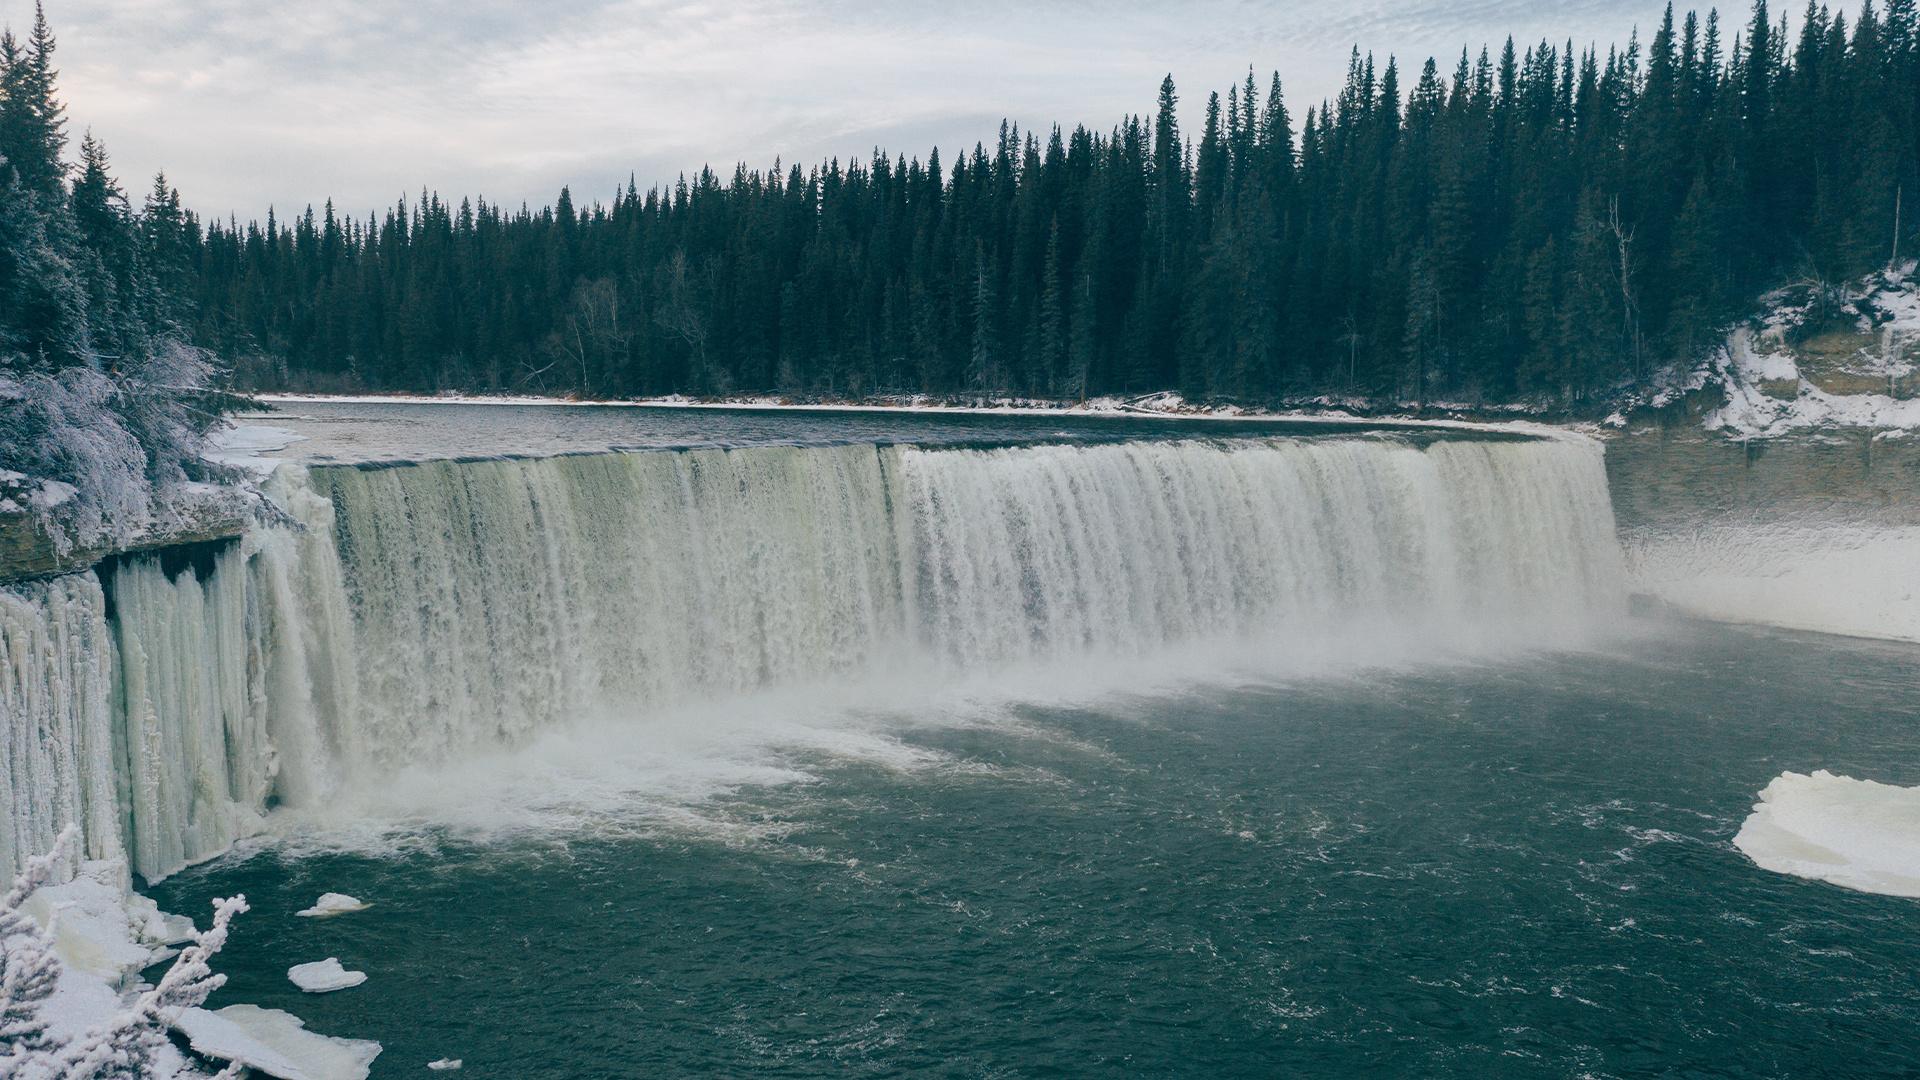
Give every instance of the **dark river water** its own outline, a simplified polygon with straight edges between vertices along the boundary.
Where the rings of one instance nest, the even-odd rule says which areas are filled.
[[[1920,711],[1914,647],[1670,623],[1600,650],[1262,685],[1204,685],[1140,696],[1005,706],[952,717],[860,718],[857,739],[763,746],[731,781],[699,784],[705,752],[667,741],[652,789],[607,796],[571,824],[482,831],[429,823],[347,843],[280,844],[181,873],[152,890],[165,909],[200,914],[209,897],[244,891],[252,904],[218,963],[233,979],[214,1001],[291,1009],[318,1031],[382,1041],[375,1077],[423,1076],[428,1060],[460,1057],[469,1077],[787,1076],[1816,1077],[1911,1076],[1920,1070],[1920,904],[1764,873],[1729,843],[1762,786],[1781,771],[1821,768],[1902,784],[1920,784]],[[305,996],[285,979],[288,965],[333,956],[370,976],[363,987]],[[330,921],[293,917],[323,891],[348,891],[374,906]]]
[[[432,402],[337,402],[300,400],[275,402],[271,412],[241,416],[237,422],[287,430],[302,438],[274,456],[315,463],[377,463],[451,458],[534,457],[573,453],[771,446],[820,446],[909,443],[923,447],[992,446],[1040,443],[1103,443],[1145,438],[1217,438],[1355,434],[1398,430],[1407,436],[1510,437],[1484,430],[1339,419],[1209,419],[1129,414],[911,411],[900,409],[820,409],[728,407],[460,404]]]

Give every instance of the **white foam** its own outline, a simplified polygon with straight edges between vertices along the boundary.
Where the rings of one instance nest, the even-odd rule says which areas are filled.
[[[247,1005],[234,1005],[215,1011],[189,1008],[173,1025],[187,1037],[194,1051],[207,1057],[239,1063],[254,1071],[283,1080],[365,1080],[382,1047],[377,1042],[336,1038],[307,1031],[302,1020],[288,1013]]]
[[[428,1063],[427,1068],[434,1071],[450,1071],[462,1069],[463,1064],[462,1059],[442,1058]]]
[[[324,960],[291,966],[288,970],[288,977],[294,984],[307,993],[325,993],[358,986],[367,980],[366,972],[345,970],[336,957],[329,957]]]
[[[1786,771],[1767,786],[1733,843],[1763,869],[1875,893],[1920,898],[1920,790],[1842,776],[1821,769],[1810,775]]]
[[[352,896],[340,893],[329,892],[320,896],[312,907],[296,912],[296,916],[320,918],[332,917],[344,914],[366,910],[369,905]]]

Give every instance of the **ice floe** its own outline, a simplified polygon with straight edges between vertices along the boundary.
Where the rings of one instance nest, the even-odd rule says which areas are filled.
[[[289,1013],[246,1005],[234,1005],[215,1011],[200,1009],[186,1010],[173,1025],[187,1037],[194,1051],[206,1057],[238,1063],[258,1073],[284,1080],[366,1080],[372,1062],[382,1050],[378,1042],[336,1038],[307,1031],[303,1021]]]
[[[369,905],[352,896],[340,893],[329,892],[320,896],[313,906],[297,912],[297,916],[323,918],[365,910]]]
[[[1920,898],[1920,790],[1842,776],[1821,769],[1811,774],[1784,772],[1769,784],[1735,838],[1734,844],[1761,868],[1872,893]]]
[[[362,971],[346,971],[336,957],[329,957],[321,961],[295,965],[287,970],[288,978],[303,991],[310,993],[324,993],[357,986],[366,981],[368,976]]]

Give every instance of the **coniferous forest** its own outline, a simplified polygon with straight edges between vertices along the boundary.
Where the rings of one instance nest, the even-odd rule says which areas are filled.
[[[0,31],[0,513],[15,508],[27,476],[74,485],[81,494],[70,540],[143,527],[155,515],[166,491],[219,474],[201,455],[201,437],[231,402],[219,388],[224,376],[215,357],[191,342],[196,274],[203,238],[198,224],[163,179],[137,209],[111,174],[105,149],[88,134],[79,139],[77,167],[68,161],[68,119],[56,93],[55,37],[39,9],[26,37]]]
[[[1398,399],[1583,401],[1695,353],[1760,291],[1788,280],[1844,280],[1913,250],[1920,174],[1920,37],[1913,0],[1776,19],[1762,0],[1741,24],[1669,9],[1649,34],[1604,50],[1548,41],[1463,52],[1452,62],[1407,67],[1356,51],[1338,97],[1300,107],[1275,75],[1208,94],[1198,131],[1178,122],[1179,91],[1164,80],[1155,109],[1100,131],[1002,127],[996,139],[960,154],[716,172],[706,168],[666,189],[626,189],[592,202],[564,189],[553,207],[533,210],[424,194],[362,221],[325,209],[244,225],[183,219],[197,340],[232,359],[254,385],[316,389],[541,391],[613,396],[665,393],[999,393],[1068,398],[1159,389],[1251,401],[1334,392]]]

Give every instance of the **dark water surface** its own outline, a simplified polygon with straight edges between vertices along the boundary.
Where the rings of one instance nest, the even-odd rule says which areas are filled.
[[[152,890],[168,910],[201,913],[209,897],[243,890],[253,904],[219,963],[233,981],[216,999],[294,1010],[316,1030],[382,1041],[375,1077],[424,1076],[427,1060],[461,1057],[467,1077],[786,1076],[1104,1076],[1811,1077],[1910,1076],[1920,1069],[1920,904],[1766,873],[1730,845],[1758,790],[1781,771],[1823,768],[1900,784],[1920,783],[1916,648],[1702,626],[1673,626],[1605,652],[1265,687],[1216,688],[1087,707],[1015,708],[1003,724],[903,727],[898,737],[925,755],[917,768],[824,757],[802,762],[817,781],[737,790],[699,808],[684,827],[477,843],[450,839],[396,856],[256,854],[185,872]],[[371,976],[362,988],[304,996],[283,975],[289,965],[332,955]],[[325,921],[292,916],[327,889],[371,900],[370,911]]]

